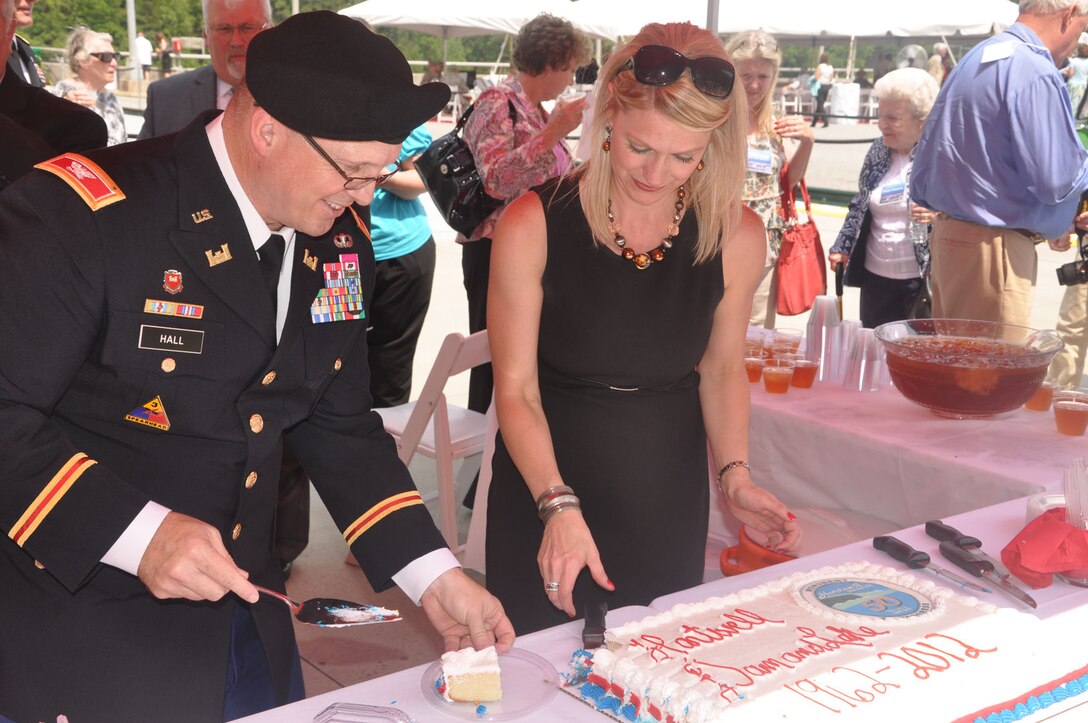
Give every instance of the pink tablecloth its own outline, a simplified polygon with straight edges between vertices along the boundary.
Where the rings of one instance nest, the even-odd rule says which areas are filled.
[[[1019,410],[988,420],[951,420],[938,417],[902,397],[893,387],[874,392],[852,392],[831,384],[818,384],[811,390],[792,390],[786,395],[767,394],[760,386],[752,385],[750,449],[754,477],[792,506],[849,510],[890,520],[902,528],[934,518],[964,512],[1061,485],[1062,469],[1088,452],[1088,438],[1063,436],[1056,433],[1052,414]]]

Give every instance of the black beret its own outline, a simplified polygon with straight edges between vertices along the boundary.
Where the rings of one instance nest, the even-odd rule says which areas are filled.
[[[394,144],[402,142],[414,129],[436,115],[450,100],[450,88],[442,82],[416,86],[407,60],[389,39],[377,34],[357,20],[328,11],[300,13],[255,36],[247,49],[246,84],[257,104],[277,120],[296,131],[321,138],[350,141],[377,141]]]

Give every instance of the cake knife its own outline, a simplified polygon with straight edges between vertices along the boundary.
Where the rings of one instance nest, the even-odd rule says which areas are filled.
[[[258,591],[276,598],[285,603],[297,620],[303,623],[326,627],[344,627],[398,621],[402,619],[398,611],[367,604],[363,604],[331,598],[314,598],[300,603],[283,594],[255,584]]]
[[[590,650],[602,647],[605,643],[606,618],[607,610],[607,602],[603,601],[586,602],[584,627],[582,634],[582,645],[585,650]]]
[[[997,559],[983,552],[981,548],[981,543],[979,539],[962,533],[957,529],[938,520],[932,520],[925,523],[925,532],[931,537],[940,541],[950,541],[957,546],[968,550],[978,557],[987,560],[993,564],[995,573],[1002,578],[1008,579],[1010,573],[1006,567]]]
[[[880,536],[872,538],[874,548],[886,553],[894,559],[904,563],[911,569],[925,568],[940,576],[948,578],[961,586],[987,593],[991,592],[988,588],[972,582],[944,568],[930,563],[930,556],[926,553],[915,549],[906,543],[892,536]]]
[[[1037,608],[1037,603],[1033,598],[1009,580],[1001,577],[995,573],[991,562],[981,558],[968,549],[958,546],[951,541],[944,541],[939,544],[940,553],[947,559],[974,576],[988,580],[998,585],[1000,589],[1032,608]]]

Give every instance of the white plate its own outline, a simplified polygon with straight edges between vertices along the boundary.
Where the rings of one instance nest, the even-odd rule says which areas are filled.
[[[436,709],[451,717],[475,721],[500,721],[520,718],[546,705],[559,690],[559,676],[555,668],[549,661],[530,651],[516,648],[498,655],[503,696],[501,701],[478,704],[466,702],[448,702],[436,688],[436,683],[441,676],[441,661],[436,661],[426,668],[422,676],[421,687],[424,699]]]

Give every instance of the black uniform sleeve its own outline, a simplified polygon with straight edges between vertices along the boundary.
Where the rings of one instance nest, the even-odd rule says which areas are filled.
[[[102,260],[89,211],[72,191],[54,178],[36,172],[0,195],[0,352],[0,525],[11,541],[39,561],[68,589],[77,589],[148,500],[87,453],[73,445],[60,422],[52,417],[53,409],[97,343],[103,315]],[[50,204],[50,216],[38,215],[31,200],[45,197],[62,202]]]

